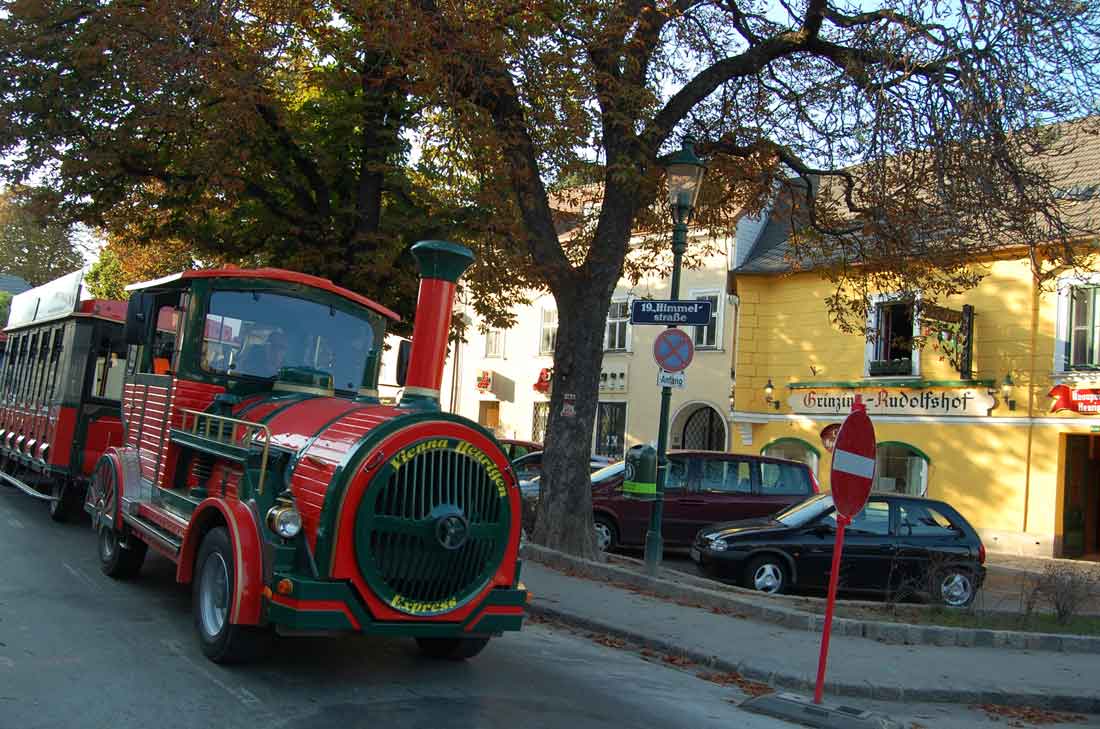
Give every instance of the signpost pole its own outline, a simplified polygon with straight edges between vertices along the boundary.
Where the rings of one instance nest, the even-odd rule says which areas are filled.
[[[822,704],[823,690],[831,631],[831,624],[834,610],[845,530],[849,520],[845,515],[837,514],[837,527],[831,566],[826,608],[816,681],[814,699],[814,704]]]
[[[661,395],[657,445],[657,475],[654,499],[652,503],[649,527],[646,535],[644,555],[647,573],[651,576],[656,576],[663,553],[662,523],[663,513],[663,498],[667,469],[667,435],[671,394],[671,387],[663,385]],[[672,248],[674,257],[671,286],[671,301],[679,300],[680,276],[682,257],[686,247],[688,206],[679,204],[675,206]],[[666,328],[674,328],[673,324]]]

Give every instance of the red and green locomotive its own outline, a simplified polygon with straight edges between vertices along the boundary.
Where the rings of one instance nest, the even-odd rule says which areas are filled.
[[[95,466],[84,504],[97,531],[102,571],[119,579],[137,574],[150,547],[176,563],[178,581],[192,584],[195,625],[205,654],[216,662],[249,658],[271,633],[342,631],[415,637],[423,652],[436,657],[464,658],[476,655],[492,636],[521,627],[527,594],[519,581],[520,496],[507,459],[492,435],[474,422],[439,411],[439,394],[456,282],[473,258],[468,249],[443,241],[424,241],[413,247],[422,275],[404,395],[396,406],[380,404],[377,387],[386,322],[398,317],[383,306],[322,279],[278,269],[197,270],[133,286],[123,331],[127,347],[121,399],[122,439],[105,450]]]

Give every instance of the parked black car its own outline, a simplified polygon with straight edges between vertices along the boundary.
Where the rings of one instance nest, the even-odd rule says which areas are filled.
[[[921,595],[954,607],[968,606],[974,599],[985,577],[985,549],[976,531],[953,507],[941,501],[899,495],[874,493],[861,513],[846,527],[839,588],[844,591],[898,596]],[[792,589],[821,590],[827,589],[836,529],[836,514],[830,494],[819,494],[794,505],[767,519],[744,520],[711,525],[699,531],[691,550],[691,558],[710,573],[739,580],[745,587],[776,594]]]

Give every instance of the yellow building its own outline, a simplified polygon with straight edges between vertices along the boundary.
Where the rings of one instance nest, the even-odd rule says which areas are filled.
[[[1044,292],[1035,287],[1026,257],[1012,257],[984,263],[988,274],[977,288],[942,304],[941,319],[973,317],[971,372],[945,354],[945,347],[910,347],[920,331],[910,302],[897,301],[887,291],[873,298],[867,326],[877,337],[842,334],[828,319],[825,302],[832,286],[815,272],[788,272],[786,230],[774,219],[735,264],[735,284],[740,303],[733,420],[738,435],[731,450],[793,457],[816,466],[821,483],[827,486],[831,459],[827,445],[855,395],[861,396],[874,423],[878,447],[875,489],[930,496],[950,502],[980,531],[990,551],[1100,559],[1100,403],[1091,399],[1100,389],[1100,275],[1063,275],[1054,291]]]

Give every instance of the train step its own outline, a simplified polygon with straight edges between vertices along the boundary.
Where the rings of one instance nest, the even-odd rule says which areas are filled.
[[[32,497],[46,501],[56,501],[58,497],[47,494],[37,490],[23,481],[16,477],[0,471],[0,479],[6,482]]]
[[[122,518],[129,527],[139,533],[142,538],[160,551],[166,553],[166,556],[178,556],[182,545],[182,540],[175,535],[146,519],[140,516],[124,513]]]

